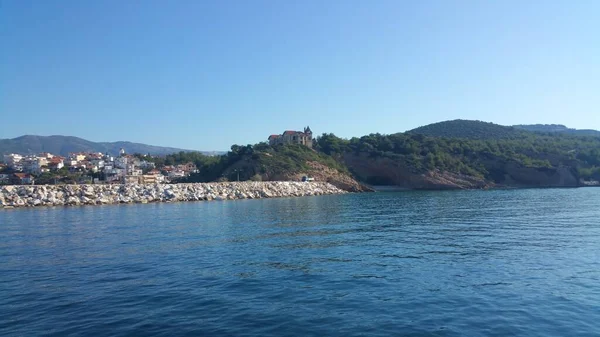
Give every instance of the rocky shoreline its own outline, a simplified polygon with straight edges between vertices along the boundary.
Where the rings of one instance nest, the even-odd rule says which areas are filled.
[[[101,205],[108,204],[164,202],[226,200],[309,196],[333,194],[342,194],[347,192],[325,182],[299,182],[278,181],[274,182],[238,182],[216,183],[164,184],[134,184],[112,185],[12,185],[0,187],[0,208],[8,209],[18,207],[53,206]]]

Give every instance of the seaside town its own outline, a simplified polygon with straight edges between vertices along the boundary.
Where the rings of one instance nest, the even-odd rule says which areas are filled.
[[[169,183],[188,176],[197,171],[196,164],[190,163],[175,165],[166,165],[159,167],[151,160],[155,157],[147,155],[137,155],[126,154],[124,149],[121,149],[118,157],[103,153],[71,153],[66,157],[61,156],[50,153],[42,153],[35,155],[8,154],[3,156],[3,163],[0,163],[0,184],[31,185],[38,183],[52,184],[65,183],[116,183],[120,184],[125,183]]]
[[[66,157],[45,152],[37,155],[25,155],[13,153],[4,155],[0,164],[0,185],[27,185],[73,183],[82,184],[114,184],[135,183],[144,184],[177,182],[193,173],[198,173],[198,168],[194,163],[190,162],[174,165],[156,165],[156,156],[136,154],[127,154],[125,150],[121,148],[118,156],[113,156],[107,153],[93,152],[81,152],[71,153]],[[280,134],[270,135],[267,140],[270,146],[285,144],[299,144],[312,148],[313,142],[313,133],[308,125],[301,131],[287,130]]]

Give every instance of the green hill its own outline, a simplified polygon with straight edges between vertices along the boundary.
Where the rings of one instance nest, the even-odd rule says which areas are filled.
[[[12,139],[0,139],[0,155],[9,153],[30,154],[37,154],[43,152],[47,152],[64,156],[71,152],[97,152],[117,154],[122,147],[127,153],[139,153],[155,155],[163,155],[183,151],[190,151],[176,148],[164,147],[122,141],[114,142],[92,142],[81,138],[69,136],[44,136],[26,135]]]
[[[219,157],[208,157],[182,153],[166,158],[171,162],[195,161],[201,172],[190,177],[189,181],[236,180],[239,175],[240,180],[297,180],[303,175],[315,176],[320,180],[333,182],[351,191],[364,189],[358,181],[374,185],[392,185],[416,189],[437,189],[511,187],[573,187],[581,185],[581,180],[600,180],[600,137],[578,136],[560,132],[548,133],[530,132],[483,122],[458,120],[433,124],[407,132],[388,135],[374,134],[346,139],[325,133],[315,139],[313,149],[298,145],[270,146],[264,143],[244,146],[234,145],[227,154]]]
[[[171,165],[193,161],[200,171],[185,181],[196,182],[247,180],[300,180],[305,174],[321,181],[327,181],[347,190],[357,191],[369,190],[360,182],[375,185],[392,185],[416,189],[437,189],[511,187],[570,187],[581,186],[583,180],[600,180],[600,137],[581,136],[565,132],[534,132],[477,121],[455,120],[428,125],[408,132],[388,135],[374,134],[345,139],[326,133],[314,139],[314,149],[299,145],[284,145],[270,146],[265,143],[244,146],[232,145],[230,151],[221,156],[210,156],[197,152],[180,151],[154,160],[159,164]],[[45,151],[57,153],[65,153],[92,149],[99,152],[116,151],[122,146],[129,152],[176,151],[170,148],[150,148],[146,145],[127,143],[94,143],[73,137],[60,137],[51,142],[32,135],[18,138],[18,147],[34,153]],[[5,146],[11,152],[21,152]],[[138,149],[133,145],[146,146]]]
[[[239,180],[299,180],[302,175],[315,176],[318,180],[329,181],[350,190],[365,190],[358,181],[374,185],[392,185],[416,189],[476,188],[499,187],[553,187],[580,186],[580,179],[600,179],[600,138],[575,136],[566,134],[541,134],[521,131],[517,137],[478,139],[442,137],[430,137],[414,133],[399,133],[390,135],[372,134],[345,140],[332,134],[323,134],[315,139],[314,150],[300,145],[271,146],[264,144],[241,146],[234,145],[228,154],[218,157],[202,156],[194,160],[201,172],[194,175],[187,181],[201,182],[220,180],[236,180],[239,175]],[[192,154],[183,154],[175,162],[189,161]]]
[[[187,154],[183,153],[167,156],[166,160],[174,159],[173,162],[178,163],[193,161],[199,168],[199,173],[190,175],[184,182],[204,182],[224,180],[233,181],[238,179],[243,180],[269,181],[290,180],[300,181],[303,176],[310,176],[319,181],[326,181],[346,190],[363,191],[369,189],[353,179],[345,164],[324,153],[319,152],[302,145],[284,145],[270,146],[264,142],[259,144],[243,146],[233,145],[228,153],[219,157],[209,157],[191,153]]]
[[[446,121],[430,124],[406,132],[410,134],[418,134],[426,136],[435,137],[461,138],[472,139],[508,139],[518,137],[522,135],[523,131],[515,128],[481,121],[463,120],[456,120]]]
[[[542,134],[527,132],[514,133],[512,138],[499,133],[493,138],[470,139],[466,137],[430,137],[410,132],[387,135],[373,134],[348,140],[325,134],[317,139],[317,148],[335,157],[342,158],[348,169],[354,173],[357,178],[368,183],[398,185],[407,187],[434,188],[446,186],[455,187],[514,186],[578,186],[580,178],[587,179],[600,179],[600,138],[575,136],[566,134]],[[461,123],[449,123],[449,125],[470,125],[481,126],[485,124],[478,123]],[[501,130],[492,125],[492,129]]]
[[[577,129],[569,128],[563,125],[555,124],[534,124],[532,125],[514,125],[513,127],[515,128],[532,132],[547,133],[562,133],[581,136],[591,136],[600,137],[600,131],[596,130],[586,129]]]

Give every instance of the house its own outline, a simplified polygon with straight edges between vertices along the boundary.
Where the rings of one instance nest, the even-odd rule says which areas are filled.
[[[118,168],[123,168],[123,169],[127,168],[127,166],[129,159],[128,157],[123,155],[124,156],[122,156],[115,158],[114,163],[114,165]]]
[[[71,161],[75,161],[77,162],[82,161],[86,159],[86,154],[84,153],[71,153],[69,154],[69,158]]]
[[[136,176],[140,176],[143,175],[143,171],[140,169],[135,168],[130,171],[128,169],[128,175]]]
[[[140,179],[140,177],[138,176],[134,176],[126,175],[121,177],[121,183],[126,184],[135,184],[139,183]]]
[[[14,184],[25,185],[34,184],[34,177],[27,173],[14,173],[12,177],[12,183]]]
[[[78,161],[70,159],[69,159],[64,162],[66,166],[76,166],[78,165]]]
[[[144,160],[139,163],[139,167],[143,169],[154,169],[155,167],[155,163]]]
[[[105,160],[105,162],[110,162],[108,163],[114,162],[115,157],[110,155],[107,153],[101,158]]]
[[[312,148],[312,132],[309,126],[306,126],[303,131],[299,131],[287,130],[282,133],[284,134],[278,135],[274,134],[268,137],[269,145],[273,146],[280,144],[300,144]]]
[[[189,162],[185,164],[181,164],[176,166],[176,170],[182,171],[186,173],[188,173],[197,172],[197,168],[195,164],[191,162]]]
[[[46,157],[28,156],[21,161],[22,169],[23,171],[28,173],[39,174],[47,170],[48,162]]]
[[[22,160],[23,158],[24,157],[18,154],[7,154],[5,155],[4,156],[4,162],[10,167],[14,169],[15,169],[15,165],[16,167]]]
[[[114,168],[106,165],[103,171],[104,175],[104,180],[108,182],[116,181],[120,181],[122,176],[126,176],[126,171],[123,169]]]
[[[144,184],[161,183],[163,183],[165,179],[165,178],[162,174],[158,173],[160,174],[155,174],[149,175],[151,174],[143,175],[140,178],[140,182]]]
[[[65,158],[56,156],[48,160],[48,165],[49,169],[54,170],[60,170],[63,166],[64,168],[64,159]]]
[[[41,153],[40,153],[38,157],[42,158],[51,159],[56,156],[53,155],[53,154],[45,152]]]
[[[105,166],[105,161],[101,158],[93,158],[95,159],[91,159],[90,162],[91,163],[97,167],[101,169],[102,168]]]
[[[97,153],[88,153],[87,155],[87,159],[91,161],[94,160],[99,160],[103,159],[104,155],[103,153],[99,152]]]
[[[165,180],[165,176],[161,174],[161,172],[155,169],[150,171],[147,174],[142,176],[141,179],[142,183],[163,183]]]
[[[168,173],[168,177],[171,179],[182,178],[187,176],[186,172],[185,172],[181,170],[173,170]]]

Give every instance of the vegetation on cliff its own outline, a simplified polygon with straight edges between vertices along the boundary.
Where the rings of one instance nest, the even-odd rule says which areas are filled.
[[[430,124],[406,132],[409,134],[418,134],[426,136],[435,137],[459,138],[478,139],[509,139],[521,136],[524,132],[516,128],[504,126],[492,123],[468,120],[453,120]]]
[[[191,175],[186,181],[191,182],[205,182],[219,180],[237,180],[239,175],[239,180],[272,180],[302,172],[308,174],[315,170],[313,163],[319,164],[343,174],[350,174],[345,166],[330,156],[301,145],[293,145],[295,144],[271,146],[265,143],[244,146],[234,145],[226,155],[215,157],[210,157],[195,153],[181,153],[166,157],[167,162],[173,160],[177,163],[191,161],[195,163],[199,169],[199,173]]]
[[[579,178],[600,180],[600,138],[578,136],[565,133],[535,133],[483,122],[458,120],[433,124],[407,132],[388,135],[373,134],[347,139],[340,138],[330,133],[321,134],[314,142],[314,150],[300,145],[284,145],[270,146],[265,143],[243,146],[233,145],[228,153],[222,156],[207,156],[197,153],[182,152],[164,157],[165,164],[174,164],[192,161],[198,166],[200,172],[188,178],[188,182],[204,182],[221,180],[243,180],[273,180],[289,178],[297,174],[316,174],[327,171],[328,175],[322,179],[331,179],[332,175],[353,176],[361,181],[373,184],[398,184],[405,180],[419,180],[418,187],[437,186],[445,180],[478,181],[469,186],[481,186],[488,184],[550,186],[563,184],[571,186],[578,183]],[[414,177],[426,177],[422,181]]]
[[[326,134],[317,139],[317,148],[324,152],[338,157],[346,153],[366,153],[371,159],[386,158],[409,169],[414,173],[423,173],[434,170],[482,177],[493,182],[500,182],[505,174],[505,167],[508,162],[514,167],[530,168],[540,170],[565,167],[575,170],[578,176],[584,179],[598,179],[600,174],[600,137],[584,137],[561,133],[545,134],[517,131],[510,127],[505,127],[488,123],[469,121],[451,121],[446,123],[438,123],[431,127],[426,127],[432,136],[426,136],[414,131],[389,135],[374,134],[348,140],[338,138],[331,134]],[[486,133],[487,137],[474,137]],[[449,133],[456,136],[448,138]]]
[[[600,136],[600,131],[595,130],[583,129],[577,129],[569,128],[563,125],[557,124],[534,124],[532,125],[515,125],[512,127],[519,129],[533,132],[550,133],[565,133],[573,135],[586,136]]]

